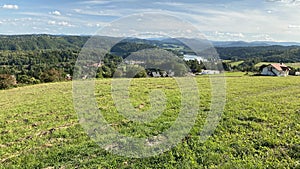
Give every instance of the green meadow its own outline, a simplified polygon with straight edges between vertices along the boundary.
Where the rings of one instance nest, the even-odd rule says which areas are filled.
[[[285,77],[231,76],[226,77],[226,105],[220,121],[215,131],[206,141],[202,142],[199,133],[202,129],[209,111],[211,102],[211,85],[209,76],[196,77],[199,93],[199,102],[193,103],[200,106],[195,125],[186,137],[181,140],[176,146],[161,154],[152,157],[142,158],[130,158],[113,154],[98,146],[87,134],[79,123],[78,116],[74,109],[72,94],[72,82],[48,83],[10,89],[0,91],[0,168],[300,168],[300,96],[300,77]],[[145,137],[156,135],[172,126],[177,117],[180,110],[180,91],[174,79],[168,78],[145,78],[143,79],[133,79],[130,84],[130,101],[137,112],[149,110],[151,102],[149,98],[151,91],[157,89],[163,91],[166,98],[166,108],[160,116],[152,121],[143,123],[132,121],[119,114],[115,106],[111,93],[112,79],[96,79],[95,96],[102,114],[115,130],[124,135],[134,137]]]

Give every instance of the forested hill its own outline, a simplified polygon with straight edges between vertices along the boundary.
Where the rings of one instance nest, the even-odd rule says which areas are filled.
[[[90,36],[70,36],[48,35],[0,35],[0,54],[2,50],[3,51],[23,51],[23,53],[27,51],[39,51],[50,50],[50,53],[54,51],[74,51],[79,52],[86,42],[89,40]],[[271,46],[251,46],[220,47],[216,46],[216,49],[219,54],[221,59],[228,60],[245,60],[254,59],[267,62],[300,62],[300,46],[284,46],[275,45]],[[174,51],[176,53],[186,54],[192,52],[188,47],[179,41],[175,39],[159,40],[150,40],[144,39],[130,38],[122,41],[112,48],[111,51],[112,53],[122,57],[125,57],[132,52],[147,48],[151,48],[156,47],[163,48]],[[105,37],[104,40],[107,41],[111,41],[116,40],[111,37]]]
[[[61,51],[70,50],[79,52],[85,43],[89,40],[90,36],[70,36],[48,35],[43,35],[0,35],[0,51],[26,51],[51,50]],[[287,46],[271,45],[269,46],[244,46],[224,47],[216,46],[216,49],[219,54],[221,59],[228,60],[237,60],[258,59],[262,61],[271,62],[300,62],[300,46]],[[192,51],[190,49],[178,40],[174,39],[152,40],[132,38],[124,40],[116,46],[112,47],[112,52],[123,57],[134,51],[141,49],[157,47],[169,49],[174,51],[177,53],[189,53]],[[109,37],[104,38],[109,41],[114,39]],[[226,42],[219,42],[218,45],[226,44]]]
[[[89,36],[65,36],[43,35],[11,35],[13,36],[5,35],[0,35],[0,50],[14,50],[12,51],[19,50],[40,50],[49,49],[53,50],[72,49],[80,49],[86,42],[89,38]]]
[[[300,46],[260,46],[256,47],[220,47],[216,48],[218,53],[219,53],[221,59],[228,60],[238,60],[257,59],[266,62],[300,62]]]

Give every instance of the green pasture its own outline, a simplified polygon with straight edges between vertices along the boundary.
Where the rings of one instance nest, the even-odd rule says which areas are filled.
[[[264,77],[232,75],[226,74],[226,105],[220,121],[214,133],[205,142],[201,141],[200,131],[202,131],[205,120],[210,109],[211,99],[211,79],[206,76],[196,77],[199,93],[199,102],[193,103],[199,106],[198,116],[194,126],[186,137],[181,140],[179,144],[168,151],[154,157],[140,158],[132,158],[115,155],[98,146],[87,134],[79,123],[77,114],[74,110],[71,82],[52,83],[29,86],[0,91],[0,168],[300,168],[300,96],[300,77]],[[166,98],[166,109],[158,118],[150,122],[142,123],[130,120],[119,114],[115,107],[114,101],[111,94],[111,79],[101,79],[96,81],[95,96],[102,114],[115,130],[127,136],[134,137],[146,137],[159,134],[174,124],[180,110],[181,95],[175,80],[170,78],[146,78],[131,80],[129,91],[130,101],[137,112],[149,110],[151,101],[148,95],[155,89],[163,91]]]

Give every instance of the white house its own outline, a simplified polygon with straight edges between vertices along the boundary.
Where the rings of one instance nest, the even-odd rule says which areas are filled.
[[[152,76],[155,77],[161,77],[160,73],[158,72],[152,72]]]
[[[220,74],[220,71],[218,70],[202,70],[201,74],[204,75],[209,75]]]
[[[262,69],[261,75],[272,76],[284,76],[284,77],[288,75],[290,70],[291,69],[284,64],[282,63],[278,64],[271,64],[267,66]]]

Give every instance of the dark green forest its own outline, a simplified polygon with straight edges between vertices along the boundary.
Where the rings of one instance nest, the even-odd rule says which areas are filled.
[[[72,77],[76,60],[82,48],[89,39],[89,36],[65,36],[43,35],[17,35],[13,36],[3,35],[0,38],[0,74],[3,75],[1,79],[2,89],[17,84],[10,78],[14,77],[18,85],[60,81],[64,80],[68,80]],[[256,47],[215,47],[221,59],[225,60],[240,61],[244,61],[240,66],[232,66],[227,63],[223,63],[224,70],[229,71],[259,71],[253,66],[260,62],[300,62],[300,46],[261,46]],[[112,77],[117,70],[117,66],[121,63],[124,58],[128,57],[131,53],[146,49],[161,48],[168,51],[171,51],[180,58],[185,54],[192,52],[182,43],[167,41],[136,39],[126,39],[114,45],[101,61],[101,65],[97,69],[97,77],[102,78],[107,78]],[[187,66],[195,73],[205,69],[205,64],[194,61],[186,61]],[[105,41],[109,41],[111,37],[105,37]],[[147,72],[145,72],[139,77],[145,77]]]
[[[219,53],[221,59],[228,60],[237,60],[235,61],[242,60],[253,59],[257,59],[264,62],[289,62],[291,63],[296,62],[300,62],[300,46],[263,46],[261,47],[233,47],[221,48],[217,48],[217,52]]]

